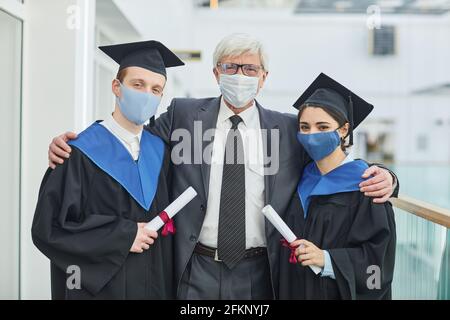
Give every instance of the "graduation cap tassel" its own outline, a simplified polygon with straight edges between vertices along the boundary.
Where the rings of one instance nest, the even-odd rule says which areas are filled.
[[[354,125],[353,112],[353,104],[352,97],[353,96],[349,95],[349,124],[350,136],[349,145],[352,146],[353,144],[353,129]]]

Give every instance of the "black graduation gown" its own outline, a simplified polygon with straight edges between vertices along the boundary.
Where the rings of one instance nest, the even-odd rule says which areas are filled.
[[[288,262],[290,251],[286,248],[282,248],[280,252],[280,280],[279,295],[280,299],[391,299],[391,284],[394,270],[395,250],[396,239],[394,213],[390,203],[380,204],[374,204],[371,198],[358,191],[354,191],[325,195],[319,195],[311,197],[306,220],[298,192],[294,193],[286,213],[285,221],[299,239],[305,239],[313,243],[318,247],[329,252],[336,279],[318,276],[308,267],[304,267],[300,264],[292,264]],[[367,268],[372,265],[376,265],[380,267],[381,282],[380,289],[368,289],[367,281],[374,271],[368,272]]]
[[[173,248],[171,235],[164,237],[160,234],[153,245],[141,254],[129,252],[137,232],[137,222],[148,222],[169,204],[167,178],[170,153],[164,149],[164,160],[159,175],[157,189],[149,210],[146,210],[133,199],[124,187],[96,165],[76,147],[72,147],[71,157],[54,170],[48,169],[42,182],[32,228],[32,237],[35,244],[51,261],[52,299],[174,299],[173,268]],[[71,273],[66,273],[68,266],[77,265],[81,272],[81,289],[67,289],[66,282]]]

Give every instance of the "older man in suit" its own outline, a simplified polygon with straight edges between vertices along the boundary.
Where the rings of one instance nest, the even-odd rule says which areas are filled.
[[[298,126],[296,117],[263,108],[255,99],[268,75],[267,57],[260,42],[249,35],[234,34],[223,39],[215,49],[213,71],[222,92],[221,97],[201,99],[173,99],[166,113],[162,114],[148,130],[162,138],[172,150],[171,181],[171,198],[175,199],[189,186],[195,187],[199,195],[184,208],[175,218],[177,229],[175,237],[175,275],[178,299],[272,299],[277,297],[278,277],[278,258],[280,236],[260,212],[266,204],[270,204],[282,215],[296,187],[304,167],[311,160],[297,141],[296,136]],[[374,176],[366,182],[361,191],[381,202],[387,201],[393,192],[393,177],[389,171],[373,165],[365,174]],[[61,162],[63,157],[68,157],[68,146],[64,142],[76,136],[72,132],[55,138],[50,146],[49,157],[51,166]]]

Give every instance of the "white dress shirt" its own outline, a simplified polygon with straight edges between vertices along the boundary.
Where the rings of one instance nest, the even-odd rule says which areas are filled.
[[[139,157],[140,147],[140,142],[142,134],[142,130],[137,135],[129,131],[124,128],[115,120],[111,114],[110,114],[105,121],[99,123],[104,126],[108,130],[123,144],[130,154],[135,161],[137,161]]]
[[[265,190],[264,177],[263,154],[263,146],[258,108],[254,105],[239,114],[243,121],[238,126],[243,141],[245,165],[245,200],[246,248],[261,247],[266,247],[265,228],[265,224],[264,217],[261,211],[264,206],[264,194]],[[217,121],[213,145],[212,154],[208,197],[206,214],[199,238],[199,242],[205,245],[213,248],[217,248],[220,201],[226,140],[229,131],[232,125],[229,118],[234,115],[233,111],[229,109],[222,98]]]

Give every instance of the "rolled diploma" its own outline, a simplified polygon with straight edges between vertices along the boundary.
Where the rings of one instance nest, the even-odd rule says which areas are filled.
[[[281,218],[271,205],[268,205],[262,209],[262,212],[266,218],[270,221],[283,237],[289,244],[298,239],[293,232]],[[315,274],[319,274],[322,270],[321,268],[315,265],[311,265],[309,266]]]
[[[196,197],[197,193],[192,187],[189,187],[175,200],[164,210],[171,219],[185,206],[194,198]],[[145,228],[150,230],[157,231],[164,226],[164,222],[158,215],[149,222],[145,227]]]

